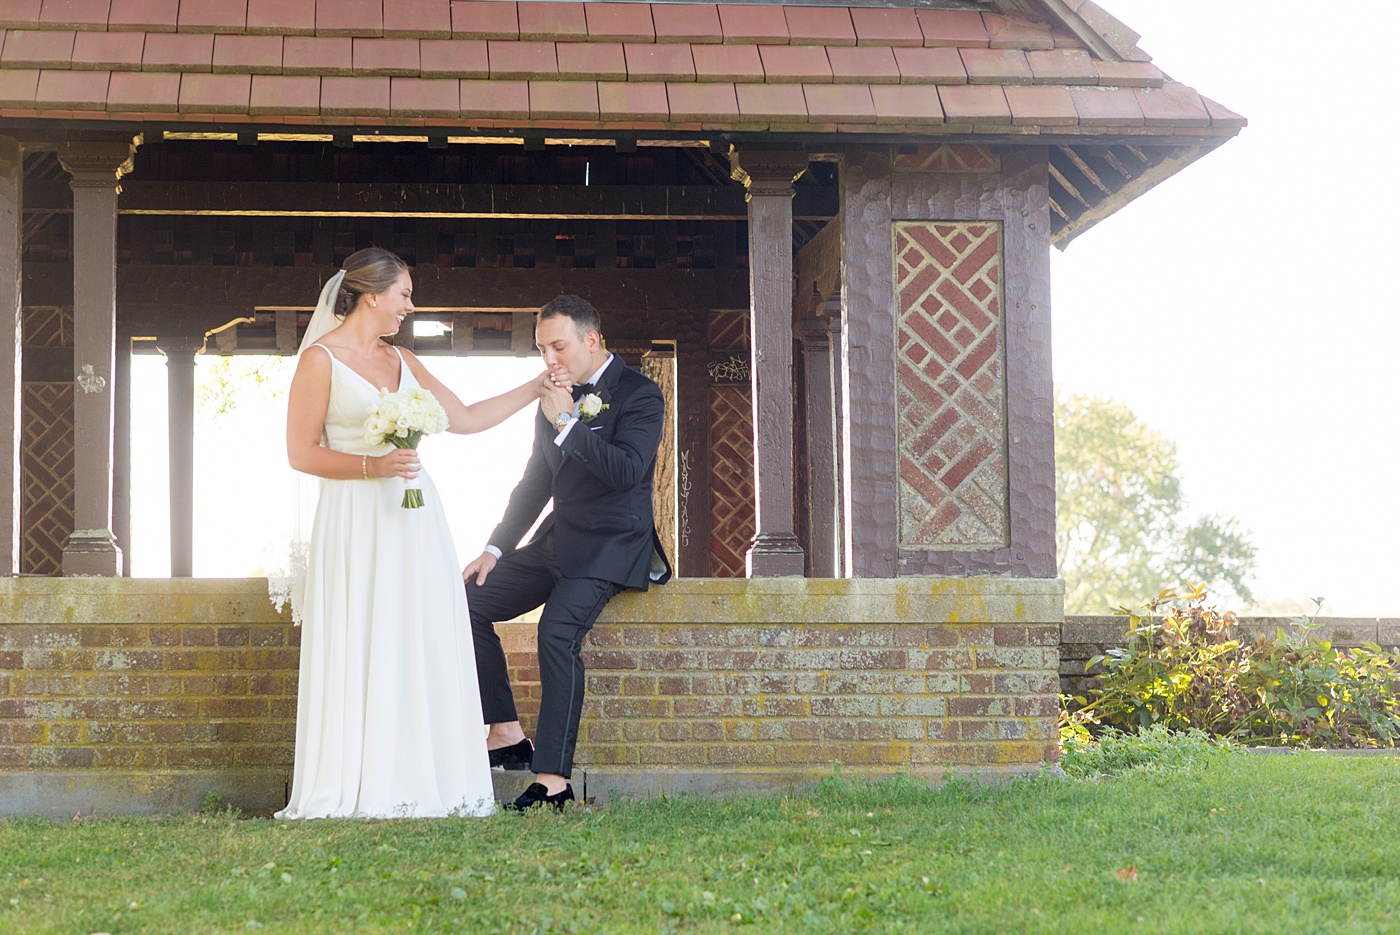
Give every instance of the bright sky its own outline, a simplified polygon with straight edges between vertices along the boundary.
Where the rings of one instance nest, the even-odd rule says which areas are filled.
[[[1239,517],[1261,549],[1254,589],[1263,602],[1325,596],[1327,614],[1400,615],[1400,601],[1391,588],[1400,559],[1400,485],[1394,481],[1394,426],[1400,402],[1392,356],[1400,345],[1400,319],[1384,273],[1393,263],[1400,192],[1387,170],[1391,40],[1400,27],[1400,5],[1390,0],[1354,0],[1338,12],[1313,0],[1100,0],[1143,37],[1141,44],[1169,74],[1251,119],[1241,135],[1053,255],[1055,377],[1061,389],[1118,398],[1178,446],[1186,492],[1193,512],[1224,512]],[[257,512],[263,495],[248,495],[282,465],[281,418],[250,404],[213,425],[201,423],[198,440],[195,575],[243,576],[257,567],[270,512]],[[529,416],[480,437],[436,437],[423,444],[425,461],[444,495],[462,559],[477,555],[528,455]],[[134,452],[133,573],[168,574],[163,362],[147,356],[133,367],[136,437],[152,440]],[[534,373],[534,359],[431,358],[429,367],[468,400],[495,392]],[[1341,79],[1311,67],[1334,39],[1321,22],[1346,25],[1346,70]]]
[[[1356,0],[1342,5],[1282,0],[1099,0],[1103,6],[1143,36],[1140,44],[1168,74],[1247,117],[1251,124],[1236,138],[1081,237],[1053,258],[1054,366],[1058,387],[1114,397],[1178,445],[1186,493],[1195,511],[1231,513],[1250,529],[1260,549],[1255,591],[1262,600],[1325,596],[1328,615],[1400,615],[1396,570],[1400,565],[1400,486],[1395,479],[1395,427],[1400,401],[1394,356],[1400,345],[1400,320],[1386,270],[1394,267],[1400,192],[1388,166],[1394,115],[1393,38],[1400,25],[1400,5],[1390,0]],[[1341,54],[1347,66],[1341,74],[1313,66]]]

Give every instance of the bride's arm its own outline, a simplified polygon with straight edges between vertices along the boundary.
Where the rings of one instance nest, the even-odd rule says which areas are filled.
[[[287,443],[288,462],[294,470],[329,479],[349,479],[414,476],[420,468],[417,452],[410,449],[396,449],[383,456],[358,456],[329,449],[320,445],[330,395],[331,361],[327,353],[312,352],[301,354],[288,394]]]
[[[454,393],[432,375],[413,354],[405,352],[405,358],[421,386],[433,394],[446,411],[449,419],[448,431],[457,434],[475,434],[494,427],[518,411],[539,398],[540,389],[547,378],[547,371],[543,371],[534,378],[507,392],[469,405],[462,403]]]

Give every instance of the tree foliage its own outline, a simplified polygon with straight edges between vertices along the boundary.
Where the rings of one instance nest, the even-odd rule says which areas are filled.
[[[195,395],[197,411],[200,416],[215,422],[234,411],[240,399],[266,401],[282,396],[288,378],[283,358],[279,356],[221,356],[211,356],[197,373]]]
[[[1055,407],[1057,507],[1057,542],[1061,577],[1066,581],[1066,613],[1108,613],[1114,607],[1139,604],[1145,595],[1156,594],[1167,581],[1204,581],[1216,592],[1246,603],[1253,599],[1248,583],[1258,551],[1235,518],[1217,513],[1187,523],[1175,444],[1144,424],[1121,402],[1088,396],[1072,395],[1057,398]]]

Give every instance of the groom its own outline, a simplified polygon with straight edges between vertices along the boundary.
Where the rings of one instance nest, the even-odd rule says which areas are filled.
[[[665,415],[660,388],[604,349],[598,310],[580,296],[564,295],[542,306],[536,319],[535,340],[553,381],[541,394],[531,457],[484,552],[464,569],[491,765],[533,770],[538,778],[510,807],[520,811],[545,804],[560,808],[574,797],[569,778],[584,696],[583,640],[610,598],[625,588],[647,589],[650,582],[664,583],[672,574],[653,523],[653,471]],[[534,746],[525,737],[516,712],[503,649],[493,625],[541,606],[538,649],[542,696]],[[553,510],[527,545],[518,546],[552,497]]]

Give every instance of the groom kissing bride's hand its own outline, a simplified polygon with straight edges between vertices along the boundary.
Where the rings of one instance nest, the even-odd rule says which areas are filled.
[[[548,302],[537,315],[535,338],[548,372],[541,382],[531,457],[484,552],[464,569],[491,765],[535,771],[537,779],[510,807],[521,811],[546,804],[560,809],[575,797],[569,781],[584,695],[585,673],[580,653],[586,635],[611,597],[626,588],[642,589],[668,580],[672,572],[655,529],[653,514],[653,472],[665,418],[663,397],[657,385],[605,350],[598,311],[579,296],[565,295]],[[504,651],[493,625],[542,606],[537,639],[541,688],[540,709],[534,745],[525,736],[516,711]],[[552,499],[553,509],[527,544],[520,541]]]

